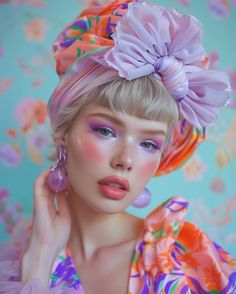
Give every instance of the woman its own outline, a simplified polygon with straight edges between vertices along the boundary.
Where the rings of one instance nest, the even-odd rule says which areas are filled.
[[[201,43],[201,26],[195,18],[143,2],[132,2],[128,0],[109,3],[102,6],[93,6],[83,11],[78,18],[60,34],[54,45],[58,73],[61,79],[50,100],[48,107],[58,158],[52,169],[41,174],[35,184],[33,222],[29,239],[18,259],[6,260],[0,267],[5,270],[0,283],[1,293],[147,293],[236,293],[236,265],[233,259],[194,225],[184,221],[188,203],[180,197],[174,197],[161,205],[143,220],[123,211],[131,203],[141,207],[149,201],[149,195],[145,186],[153,176],[163,174],[177,168],[190,156],[204,136],[204,129],[214,124],[218,114],[218,109],[228,101],[230,90],[227,76],[222,72],[206,70],[207,59]]]

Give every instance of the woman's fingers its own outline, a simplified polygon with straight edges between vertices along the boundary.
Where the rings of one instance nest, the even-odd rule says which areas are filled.
[[[67,203],[65,197],[64,193],[57,194],[48,187],[47,180],[50,170],[47,170],[42,173],[39,176],[36,180],[34,186],[34,207],[33,216],[32,235],[30,245],[30,250],[35,251],[35,247],[39,250],[47,248],[51,252],[56,255],[59,251],[66,243],[68,239],[70,231],[71,220]]]
[[[66,193],[64,192],[60,192],[60,194],[59,192],[57,196],[58,204],[58,211],[60,215],[64,217],[68,217],[70,213],[69,212],[69,208],[66,196]]]
[[[46,208],[50,213],[58,213],[62,216],[68,216],[69,212],[68,204],[66,198],[66,192],[61,192],[57,193],[57,195],[48,187],[47,180],[50,170],[46,170],[36,179],[34,189],[34,208],[35,212],[38,210],[44,210],[45,212]],[[55,205],[55,194],[57,197],[57,205]]]
[[[50,210],[55,209],[54,202],[54,192],[48,187],[47,182],[47,178],[49,174],[50,170],[45,170],[47,171],[42,172],[38,178],[36,180],[34,186],[34,208],[35,212],[37,209],[48,209]]]

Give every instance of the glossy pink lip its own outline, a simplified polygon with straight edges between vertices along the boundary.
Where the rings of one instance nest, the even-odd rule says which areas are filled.
[[[121,185],[121,186],[125,191],[129,191],[130,189],[129,183],[127,179],[121,177],[115,176],[112,176],[104,178],[97,183],[101,184],[116,183],[116,184]]]
[[[104,196],[107,198],[115,200],[120,200],[126,197],[126,196],[128,192],[127,191],[120,188],[118,188],[111,186],[107,184],[99,184],[99,188],[103,195]]]

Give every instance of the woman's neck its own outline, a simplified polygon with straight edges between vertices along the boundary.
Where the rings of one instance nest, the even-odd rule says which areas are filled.
[[[74,192],[68,194],[68,201],[72,219],[72,223],[71,232],[68,244],[72,251],[78,252],[78,258],[81,260],[88,261],[94,256],[99,249],[114,246],[121,245],[131,241],[138,240],[142,232],[143,224],[143,220],[129,214],[124,211],[118,214],[104,214],[96,211],[87,206]]]

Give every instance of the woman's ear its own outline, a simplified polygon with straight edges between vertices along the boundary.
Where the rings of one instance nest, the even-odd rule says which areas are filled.
[[[62,136],[58,136],[53,138],[55,146],[66,145],[66,134]]]

